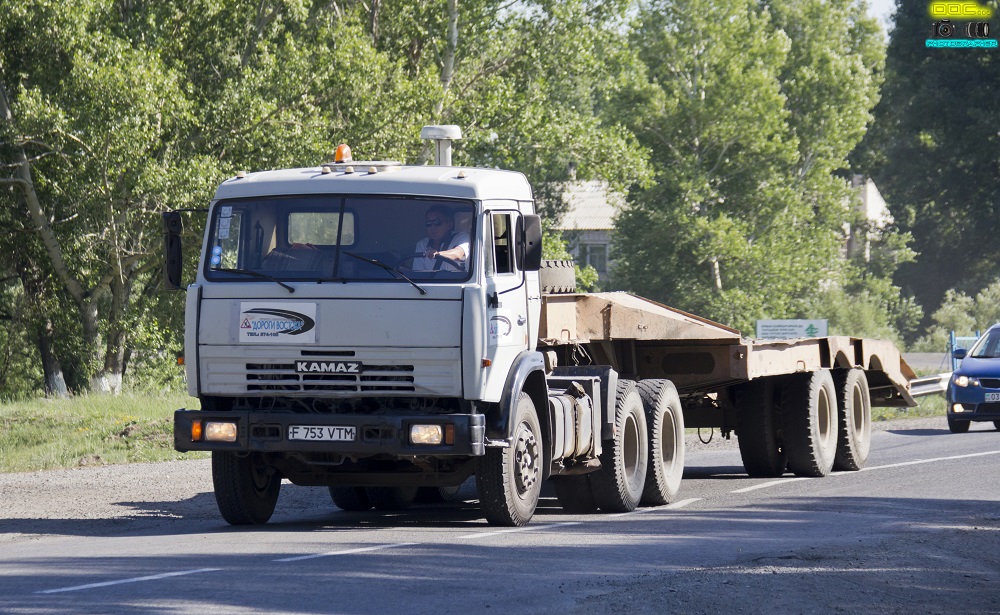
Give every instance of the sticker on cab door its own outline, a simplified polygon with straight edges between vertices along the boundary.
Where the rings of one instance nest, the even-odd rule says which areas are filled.
[[[316,342],[316,303],[278,303],[242,302],[238,321],[240,342],[287,344],[311,344]]]
[[[503,346],[510,345],[511,335],[513,327],[510,315],[498,312],[495,313],[491,312],[490,318],[488,324],[488,346]]]

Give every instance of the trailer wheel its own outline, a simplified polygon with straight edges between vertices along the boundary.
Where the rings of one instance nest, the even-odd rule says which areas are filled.
[[[647,439],[647,427],[641,398],[633,381],[619,379],[616,395],[614,434],[612,439],[603,443],[603,451],[600,457],[601,469],[589,475],[593,496],[600,509],[607,512],[628,512],[636,508],[642,496],[645,483],[649,449]]]
[[[685,447],[683,414],[679,397],[675,387],[670,380],[650,379],[637,382],[637,388],[644,408],[648,432],[648,451],[647,470],[641,504],[651,506],[665,505],[673,501],[680,487],[684,469]]]
[[[394,486],[388,487],[378,486],[376,487],[366,487],[365,491],[368,498],[374,508],[379,511],[400,511],[405,510],[411,506],[416,498],[418,486]]]
[[[553,476],[552,481],[557,499],[564,510],[569,513],[584,514],[596,512],[598,508],[593,496],[589,479],[589,475]]]
[[[808,374],[797,374],[788,378],[783,388],[782,403],[782,439],[789,469],[798,476],[817,477],[828,475],[833,466],[837,445],[837,396],[830,370],[818,370]]]
[[[870,449],[871,437],[871,416],[870,395],[865,372],[859,368],[834,372],[834,377],[839,411],[838,430],[838,441],[833,468],[837,470],[856,471],[861,470],[866,464]]]
[[[331,498],[334,504],[343,511],[356,512],[367,511],[373,507],[364,487],[329,486],[329,490]]]
[[[954,419],[950,415],[946,417],[949,429],[953,433],[968,433],[970,426],[970,421]]]
[[[212,470],[214,490],[218,507],[224,519],[231,525],[253,525],[266,523],[272,516],[280,490],[281,476],[274,468],[266,464],[259,453],[240,456],[233,453],[216,451],[212,453]]]
[[[541,486],[543,464],[541,433],[538,417],[532,399],[524,392],[520,392],[515,408],[513,438],[509,448],[487,448],[485,455],[477,458],[475,475],[481,506],[487,520],[491,525],[510,526],[522,526],[527,524],[533,515],[538,502]]]
[[[760,378],[736,387],[734,391],[734,401],[737,411],[737,425],[736,430],[739,448],[745,469],[750,477],[777,477],[783,474],[787,465],[787,459],[781,447],[778,435],[778,419],[773,380],[769,378]]]

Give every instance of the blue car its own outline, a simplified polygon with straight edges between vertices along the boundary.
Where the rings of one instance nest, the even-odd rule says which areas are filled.
[[[950,431],[954,433],[964,433],[968,431],[972,421],[992,421],[996,428],[1000,430],[1000,324],[995,324],[968,350],[958,348],[954,352],[954,356],[962,361],[958,369],[953,372],[947,391],[947,420]]]

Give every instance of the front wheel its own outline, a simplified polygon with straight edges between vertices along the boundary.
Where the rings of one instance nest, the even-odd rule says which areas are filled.
[[[947,419],[949,430],[953,433],[965,433],[969,431],[970,425],[970,421],[966,420],[953,419],[949,414]]]
[[[520,392],[515,408],[512,422],[514,426],[512,444],[507,448],[487,448],[485,455],[477,459],[475,476],[481,506],[487,520],[491,525],[506,526],[522,526],[527,524],[533,516],[540,494],[543,462],[541,432],[535,407],[530,397],[526,393]]]
[[[224,519],[231,525],[253,525],[266,523],[272,516],[280,490],[281,476],[275,469],[267,464],[258,452],[243,456],[225,452],[212,452],[212,468],[214,491],[218,507]]]

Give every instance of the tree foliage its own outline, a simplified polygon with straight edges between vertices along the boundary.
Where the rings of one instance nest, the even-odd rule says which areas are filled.
[[[182,297],[157,294],[161,211],[205,207],[218,181],[238,170],[313,165],[328,159],[338,142],[350,142],[357,158],[420,160],[428,157],[417,136],[420,125],[453,122],[466,130],[455,163],[507,167],[525,171],[539,189],[540,203],[555,213],[571,161],[582,175],[625,186],[645,176],[645,151],[624,127],[596,113],[596,106],[614,81],[625,3],[535,1],[514,5],[483,0],[409,1],[384,7],[381,2],[286,0],[172,0],[105,3],[92,0],[0,0],[0,141],[2,219],[7,234],[0,238],[0,290],[23,306],[2,333],[10,362],[41,364],[46,387],[119,390],[127,367],[150,370],[179,352],[182,327]],[[202,217],[189,214],[185,230],[192,239],[200,236]],[[0,361],[0,380],[20,391],[29,386],[23,378],[15,385]]]
[[[1000,186],[995,180],[1000,161],[1000,57],[991,49],[928,49],[923,42],[930,37],[931,22],[924,2],[899,2],[887,55],[887,71],[882,100],[875,111],[877,120],[855,157],[863,165],[870,167],[901,229],[911,234],[918,259],[901,267],[896,280],[932,312],[934,307],[950,300],[949,289],[968,295],[976,292],[995,278],[1000,246],[994,239],[1000,226]]]
[[[846,158],[864,134],[878,96],[883,56],[877,25],[864,14],[864,7],[845,0],[826,2],[726,3],[659,0],[643,6],[631,42],[648,68],[649,87],[631,97],[639,102],[628,116],[630,126],[652,153],[657,185],[634,195],[619,220],[617,238],[618,285],[747,330],[756,318],[794,317],[812,305],[823,284],[841,279],[847,266],[839,256],[844,238],[842,224],[853,221],[849,183],[839,172],[847,168]]]

